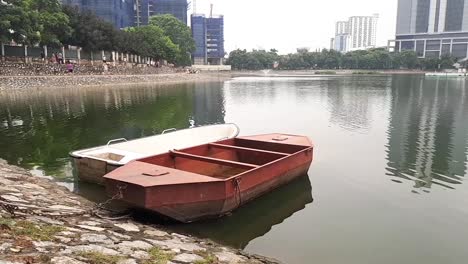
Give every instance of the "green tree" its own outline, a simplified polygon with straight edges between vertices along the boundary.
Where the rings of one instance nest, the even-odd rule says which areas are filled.
[[[401,57],[399,59],[401,63],[401,66],[409,69],[413,69],[417,67],[419,62],[418,59],[417,54],[413,51],[403,51],[402,52],[397,54],[397,56]]]
[[[36,14],[34,13],[28,12],[28,6],[26,1],[20,0],[5,0],[0,2],[0,41],[5,42],[14,41],[18,43],[29,44],[33,44],[39,41],[39,28]]]
[[[127,28],[126,31],[129,32],[131,37],[135,43],[135,49],[139,51],[139,55],[153,58],[157,60],[164,59],[168,60],[169,63],[174,63],[180,51],[179,47],[172,42],[169,37],[165,35],[162,29],[157,26],[151,25],[146,26]]]
[[[72,29],[73,29],[69,37],[64,42],[67,44],[80,46],[87,51],[110,50],[117,48],[118,36],[120,33],[112,24],[99,18],[95,14],[90,11],[85,11],[81,12],[75,7],[65,6],[63,9],[64,13],[69,17],[69,22]]]
[[[62,10],[61,4],[59,0],[25,0],[27,5],[27,9],[28,14],[37,17],[37,19],[39,30],[39,36],[40,44],[44,45],[61,46],[64,41],[68,39],[70,35],[72,30],[69,24],[69,18]]]
[[[179,47],[179,51],[174,62],[178,65],[184,66],[191,65],[191,54],[195,49],[195,42],[192,36],[190,28],[172,15],[158,15],[156,16],[151,16],[149,24],[155,26],[156,26],[162,29],[164,34],[176,45]]]
[[[453,65],[455,64],[457,60],[453,57],[448,55],[443,55],[440,59],[440,67],[443,69],[453,69],[454,67]]]

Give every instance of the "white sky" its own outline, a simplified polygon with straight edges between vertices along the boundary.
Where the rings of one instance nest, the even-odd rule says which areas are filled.
[[[377,46],[386,46],[388,39],[394,39],[396,25],[397,5],[397,0],[264,0],[195,0],[197,4],[197,13],[204,13],[208,15],[210,3],[214,4],[214,14],[223,14],[225,18],[225,47],[227,52],[237,48],[246,49],[265,49],[276,48],[282,53],[294,52],[299,47],[307,47],[313,50],[319,48],[329,48],[330,39],[334,36],[335,21],[346,20],[349,16],[370,15],[376,13],[380,15],[377,34]]]

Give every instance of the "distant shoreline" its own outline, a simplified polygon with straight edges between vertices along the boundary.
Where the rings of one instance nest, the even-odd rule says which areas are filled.
[[[423,75],[428,71],[414,70],[361,70],[355,69],[357,70],[275,70],[253,71],[232,71],[233,77],[251,76],[260,77],[266,77],[270,76],[275,77],[281,77],[320,76],[348,76],[371,75],[387,75],[391,74],[393,75],[397,74],[406,75],[416,75],[414,74]]]
[[[203,73],[199,74],[177,73],[170,73],[166,74],[129,75],[49,75],[27,76],[0,76],[0,91],[19,90],[42,89],[58,89],[84,87],[117,86],[140,85],[159,85],[183,83],[198,82],[219,82],[227,80],[231,78],[231,73]]]
[[[128,74],[120,75],[116,74],[106,75],[93,74],[87,75],[77,75],[73,74],[67,75],[47,75],[25,76],[0,76],[0,91],[17,90],[44,89],[56,89],[86,87],[117,86],[142,85],[159,85],[198,82],[220,82],[228,80],[235,77],[284,77],[339,76],[377,76],[394,74],[405,75],[412,75],[416,74],[423,75],[425,71],[402,71],[352,70],[307,70],[299,71],[295,70],[289,71],[274,71],[243,71],[221,72],[204,72],[197,74],[191,74],[183,72],[175,73],[153,74]]]

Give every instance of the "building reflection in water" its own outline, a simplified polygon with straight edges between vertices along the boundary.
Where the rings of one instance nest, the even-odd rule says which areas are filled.
[[[39,91],[32,93],[10,91],[0,94],[0,157],[14,164],[29,168],[36,168],[46,175],[52,175],[69,181],[73,179],[69,164],[68,153],[72,150],[104,144],[110,139],[123,137],[129,139],[156,134],[168,128],[186,128],[191,125],[191,121],[195,120],[197,125],[224,123],[224,100],[222,91],[218,82],[210,84],[185,84],[163,87],[150,86],[119,88],[113,88],[101,87],[93,89],[84,89],[62,90],[58,93],[54,91]]]
[[[404,179],[414,181],[414,189],[422,189],[426,192],[435,185],[451,189],[456,188],[456,185],[461,184],[466,171],[468,128],[466,117],[468,113],[468,103],[466,93],[466,84],[464,79],[420,79],[401,76],[393,78],[392,87],[392,100],[388,138],[388,160],[387,175],[392,177],[392,181],[399,182]]]
[[[366,132],[371,128],[372,123],[372,112],[378,111],[382,111],[385,107],[388,90],[391,80],[389,77],[378,77],[363,79],[354,77],[352,78],[342,78],[323,82],[321,85],[327,87],[326,91],[327,101],[330,113],[330,122],[339,126],[344,129],[349,131]]]
[[[193,123],[190,125],[196,126],[200,126],[212,124],[221,124],[226,122],[224,120],[225,116],[225,102],[223,90],[221,89],[219,85],[213,85],[213,83],[198,83],[192,88],[193,98]]]

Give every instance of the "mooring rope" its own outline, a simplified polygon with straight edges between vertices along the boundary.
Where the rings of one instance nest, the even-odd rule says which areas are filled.
[[[126,189],[126,186],[118,186],[118,192],[113,196],[109,199],[104,202],[97,204],[92,208],[88,210],[75,209],[69,210],[62,208],[55,209],[53,208],[41,208],[40,206],[23,204],[17,203],[13,203],[4,198],[0,196],[0,207],[12,216],[13,218],[21,215],[31,215],[44,217],[59,218],[63,218],[81,216],[88,214],[93,215],[100,218],[110,220],[117,220],[127,218],[131,216],[131,212],[120,216],[112,217],[103,216],[99,211],[106,211],[111,212],[115,214],[122,214],[127,211],[121,212],[117,212],[105,207],[113,201],[123,199],[123,193]],[[57,215],[53,213],[59,213]],[[65,212],[70,211],[72,212]]]
[[[237,199],[238,201],[237,207],[240,207],[242,204],[242,197],[240,184],[241,180],[240,178],[236,178],[234,179],[235,191],[235,200],[237,203]]]

